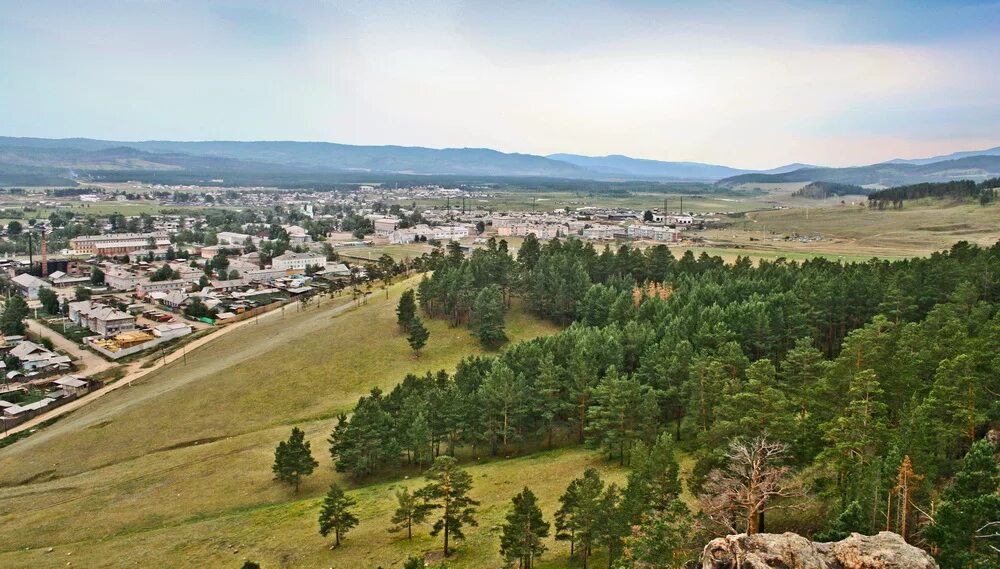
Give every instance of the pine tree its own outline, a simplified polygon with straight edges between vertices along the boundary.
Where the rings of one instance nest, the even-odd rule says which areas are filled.
[[[610,368],[602,382],[594,391],[594,403],[588,410],[588,430],[592,441],[596,443],[612,457],[616,455],[622,465],[626,464],[633,444],[638,439],[651,440],[655,433],[659,410],[654,391],[648,386],[641,385],[633,376],[621,377],[614,368]]]
[[[280,442],[275,451],[275,459],[272,469],[275,474],[275,478],[286,484],[293,485],[297,493],[302,477],[310,475],[319,463],[311,456],[310,443],[304,440],[304,432],[296,427],[292,431],[288,440]]]
[[[473,334],[485,348],[494,349],[507,342],[508,338],[504,329],[504,304],[501,289],[496,285],[491,285],[482,289],[477,295],[473,307],[469,325]]]
[[[425,346],[430,334],[423,324],[420,318],[415,315],[411,322],[407,339],[410,346],[416,355],[419,356],[421,349]]]
[[[988,440],[982,439],[975,442],[963,459],[961,467],[948,487],[943,492],[932,523],[924,532],[927,541],[938,549],[935,557],[944,569],[986,568],[993,569],[1000,568],[1000,532],[997,528],[1000,512],[1000,468],[995,457],[998,448]]]
[[[825,427],[828,446],[820,458],[829,461],[836,470],[843,503],[859,498],[859,488],[863,482],[863,471],[871,462],[884,453],[888,428],[887,417],[887,406],[881,402],[882,391],[874,371],[863,370],[853,374],[848,392],[850,401],[837,418]]]
[[[628,476],[628,483],[624,491],[623,506],[627,511],[631,522],[638,523],[644,513],[665,510],[679,497],[681,490],[679,475],[679,465],[675,457],[673,444],[669,434],[661,434],[651,448],[641,441],[636,443],[631,464],[632,468]]]
[[[835,519],[830,522],[825,530],[816,534],[815,541],[826,542],[838,541],[848,537],[853,532],[865,534],[869,533],[869,528],[868,517],[864,512],[859,502],[855,500],[849,503],[838,515]]]
[[[491,451],[495,455],[501,446],[506,450],[507,446],[517,435],[515,428],[517,419],[523,411],[524,403],[521,390],[521,380],[502,360],[498,360],[493,363],[480,388],[480,393],[486,409],[491,447]]]
[[[416,310],[415,293],[413,289],[407,289],[401,295],[396,309],[397,319],[397,323],[402,331],[408,331],[412,321],[416,316]]]
[[[560,498],[561,506],[556,515],[557,540],[571,541],[571,556],[575,553],[579,556],[585,568],[599,537],[601,518],[606,513],[601,510],[601,498],[605,487],[598,472],[592,468],[588,468],[582,477],[571,481],[566,491]]]
[[[429,507],[442,510],[441,516],[434,524],[430,535],[435,536],[443,532],[444,536],[444,557],[450,554],[450,539],[464,539],[463,527],[467,525],[474,526],[478,525],[474,517],[475,508],[479,503],[468,496],[472,483],[472,476],[457,466],[457,462],[453,457],[439,456],[434,462],[425,475],[429,483],[416,493]]]
[[[695,520],[687,506],[681,500],[672,500],[666,508],[644,516],[640,522],[633,526],[632,533],[624,540],[624,557],[622,569],[683,569],[698,556],[700,542],[696,538],[697,530]]]
[[[425,565],[425,562],[423,558],[416,556],[411,556],[406,559],[401,569],[424,569]]]
[[[29,313],[29,309],[25,300],[20,294],[13,294],[6,302],[2,314],[0,314],[0,330],[5,335],[23,335],[27,332],[24,320]]]
[[[408,427],[408,432],[409,446],[413,451],[413,462],[419,465],[423,465],[430,462],[433,458],[432,445],[432,434],[430,426],[423,411],[419,411]]]
[[[541,246],[537,238],[534,233],[529,233],[524,239],[517,253],[517,261],[529,270],[533,269],[539,260]]]
[[[360,521],[350,509],[357,504],[354,499],[346,495],[337,484],[332,484],[328,492],[324,498],[319,516],[319,532],[324,537],[333,532],[335,536],[335,542],[334,547],[339,547],[341,538]]]
[[[512,498],[512,507],[506,517],[506,521],[502,526],[501,545],[500,549],[501,555],[510,563],[517,559],[519,569],[531,569],[535,558],[541,556],[546,549],[543,540],[549,535],[550,524],[544,520],[542,512],[533,493],[526,486],[521,492]]]
[[[905,455],[897,473],[896,484],[892,492],[896,497],[896,509],[897,531],[904,540],[908,540],[911,527],[910,520],[913,508],[913,497],[917,490],[917,483],[925,477],[914,472],[910,457]]]
[[[392,533],[401,531],[405,528],[407,532],[407,539],[412,541],[412,531],[413,525],[423,523],[426,519],[430,508],[420,500],[416,493],[410,493],[409,489],[405,488],[396,492],[398,506],[393,515],[391,521],[394,525],[388,530]]]

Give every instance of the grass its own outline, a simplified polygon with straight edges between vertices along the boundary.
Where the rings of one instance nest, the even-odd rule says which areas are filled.
[[[763,207],[762,196],[749,196],[743,197],[736,194],[720,196],[705,195],[699,196],[645,192],[638,192],[620,196],[601,194],[565,192],[497,192],[490,198],[474,198],[466,201],[467,210],[490,209],[494,211],[550,211],[562,208],[599,207],[617,207],[642,209],[663,208],[665,198],[667,202],[667,208],[673,211],[679,210],[681,206],[681,195],[683,195],[683,210],[698,212],[740,212],[754,210]],[[415,200],[419,207],[444,207],[447,203],[446,199]],[[456,202],[453,198],[450,203],[454,206],[461,206],[461,199]]]
[[[272,567],[287,557],[286,566],[314,567],[331,554],[315,531],[315,502],[330,482],[341,478],[332,472],[325,442],[337,412],[346,410],[373,386],[389,388],[410,372],[453,368],[462,356],[481,351],[467,330],[428,320],[431,338],[420,359],[415,359],[395,323],[394,304],[400,292],[417,281],[393,285],[388,300],[379,290],[367,305],[352,310],[329,300],[301,312],[289,307],[235,330],[187,354],[187,363],[178,361],[71,414],[62,421],[0,452],[0,567],[46,566],[55,556],[45,557],[48,546],[73,553],[74,565],[89,567],[136,565],[136,556],[146,559],[140,566],[156,564],[174,567],[229,566],[238,557],[223,546],[225,542],[256,548]],[[292,424],[305,428],[321,467],[296,496],[271,480],[270,464],[276,442],[286,437]],[[508,332],[514,340],[555,332],[554,327],[515,310],[508,319]],[[382,511],[386,484],[357,490],[371,496],[370,512]],[[391,539],[372,528],[379,541],[357,539],[358,545],[377,552]],[[503,462],[490,467],[521,474],[503,479],[528,481],[529,474]],[[564,451],[585,461],[595,458],[588,451]],[[566,474],[579,475],[578,463],[566,463]]]
[[[0,552],[0,565],[7,567],[38,566],[53,558],[62,559],[71,552],[74,565],[89,567],[156,566],[185,567],[217,567],[238,566],[244,558],[256,560],[265,567],[399,567],[406,556],[440,553],[442,537],[429,537],[429,523],[415,528],[413,542],[406,540],[405,535],[386,532],[395,503],[394,491],[401,487],[417,488],[425,482],[421,477],[377,483],[349,489],[349,494],[358,501],[357,513],[362,523],[348,534],[340,549],[330,551],[331,538],[319,537],[315,523],[324,486],[339,478],[324,464],[297,495],[269,480],[269,472],[258,470],[252,484],[273,488],[280,502],[180,518],[150,517],[144,528],[116,532],[104,537],[57,544],[53,553],[46,553],[48,545],[43,543],[25,550]],[[477,518],[480,526],[466,529],[467,539],[459,544],[448,568],[498,568],[502,566],[498,551],[498,530],[512,496],[528,484],[539,497],[545,517],[552,522],[559,498],[570,480],[592,465],[602,470],[606,479],[622,483],[625,473],[601,460],[595,452],[577,448],[540,453],[525,457],[466,465],[473,478],[472,498],[480,501]],[[548,566],[564,566],[569,546],[549,538]],[[136,507],[135,499],[127,499],[125,504],[109,504],[104,507],[117,511]],[[76,527],[77,532],[89,533],[89,528]]]

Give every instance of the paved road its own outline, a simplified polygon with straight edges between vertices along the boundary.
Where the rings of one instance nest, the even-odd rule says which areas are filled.
[[[0,439],[31,428],[49,419],[66,414],[83,406],[119,388],[130,386],[135,381],[173,361],[182,358],[187,351],[193,350],[221,336],[246,325],[252,325],[258,319],[266,319],[281,315],[283,311],[279,308],[262,315],[223,327],[212,333],[189,343],[185,347],[157,360],[151,367],[135,369],[135,362],[127,367],[128,371],[122,379],[45,413],[37,416],[15,427],[10,428],[6,433],[0,433]],[[356,307],[354,301],[331,309],[329,317],[335,317],[346,311]],[[48,331],[52,337],[58,336]]]
[[[81,368],[79,375],[90,376],[115,366],[116,364],[109,362],[97,354],[89,350],[79,348],[79,345],[46,327],[34,320],[27,320],[29,330],[33,333],[49,338],[57,349],[73,356],[76,360],[76,365]]]

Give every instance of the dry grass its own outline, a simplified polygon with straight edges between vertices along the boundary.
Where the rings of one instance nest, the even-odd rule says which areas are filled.
[[[404,285],[394,285],[388,299],[378,294],[365,306],[331,318],[330,303],[301,312],[288,307],[283,318],[279,315],[235,331],[171,364],[131,387],[115,392],[25,440],[0,451],[0,559],[0,567],[47,566],[55,557],[46,557],[35,549],[56,546],[79,551],[77,566],[119,566],[135,563],[128,557],[138,553],[124,544],[137,540],[160,540],[146,554],[167,566],[215,566],[211,548],[199,549],[197,544],[213,540],[213,530],[198,524],[229,523],[252,536],[268,536],[271,522],[259,517],[272,506],[290,514],[305,506],[293,501],[315,498],[335,478],[324,448],[336,412],[347,409],[372,386],[391,387],[407,373],[452,368],[460,357],[480,350],[467,330],[429,321],[432,336],[422,357],[416,360],[395,325],[394,305]],[[305,427],[321,467],[296,496],[271,481],[270,464],[275,443],[286,437],[291,423]],[[552,326],[515,311],[509,320],[509,332],[515,340],[555,331]],[[315,527],[286,537],[288,553],[313,546]]]
[[[727,229],[708,231],[702,234],[715,245],[739,248],[760,253],[806,256],[819,255],[849,259],[924,255],[947,248],[961,239],[989,247],[1000,239],[1000,205],[995,204],[985,207],[973,203],[925,202],[906,202],[904,209],[878,211],[859,206],[830,206],[760,211],[747,214],[746,220],[737,220]],[[821,236],[822,240],[803,243],[783,239],[794,235]]]

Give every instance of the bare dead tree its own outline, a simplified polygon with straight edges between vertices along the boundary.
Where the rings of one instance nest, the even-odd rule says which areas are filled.
[[[771,441],[763,436],[750,439],[735,438],[730,444],[726,454],[727,463],[724,468],[711,471],[703,487],[704,493],[699,495],[702,511],[710,518],[735,533],[742,530],[751,535],[759,531],[764,513],[771,510],[794,508],[801,505],[787,500],[805,495],[805,489],[792,475],[791,468],[784,463],[787,457],[788,448],[785,444]]]

